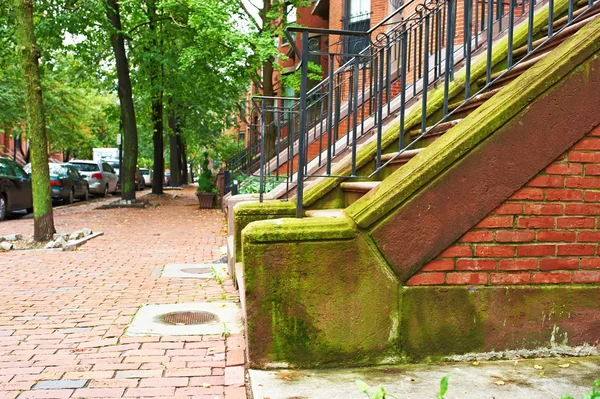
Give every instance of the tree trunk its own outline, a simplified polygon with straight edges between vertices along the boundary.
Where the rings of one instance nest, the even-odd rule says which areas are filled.
[[[264,121],[265,127],[264,131],[265,139],[265,162],[269,162],[271,158],[275,156],[277,133],[276,127],[274,123],[274,116],[273,112],[264,112]],[[263,63],[263,95],[267,97],[273,97],[274,95],[273,79],[274,69],[273,65],[274,59],[270,58]],[[265,100],[265,105],[268,106],[273,105],[271,100]]]
[[[178,146],[180,153],[180,160],[181,180],[182,184],[188,184],[187,160],[186,157],[185,145],[182,140],[181,135],[178,135]]]
[[[124,200],[135,200],[136,187],[135,184],[135,176],[138,153],[138,139],[135,112],[133,100],[129,69],[119,11],[118,0],[108,0],[107,15],[114,29],[111,33],[110,37],[115,57],[118,81],[118,93],[120,101],[121,111],[121,118],[123,125],[123,151],[122,170],[120,170],[122,198]]]
[[[52,208],[47,147],[47,136],[39,66],[40,51],[37,47],[34,31],[33,14],[33,0],[15,0],[16,20],[17,27],[16,34],[18,47],[20,48],[20,59],[25,81],[25,92],[28,135],[30,140],[32,171],[32,183],[34,214],[34,239],[39,242],[51,240],[55,231]]]
[[[164,132],[163,115],[163,92],[162,88],[163,74],[163,69],[160,62],[154,58],[151,60],[150,71],[151,93],[151,101],[153,132],[153,159],[154,167],[152,187],[152,193],[158,195],[163,194],[164,168],[164,141],[163,136]],[[153,44],[155,49],[162,48],[156,35],[156,21],[158,18],[155,0],[148,0],[148,9],[150,21],[150,29],[153,35]]]
[[[175,111],[171,109],[168,122],[169,126],[172,131],[169,138],[170,146],[170,171],[171,187],[178,187],[181,185],[180,178],[180,167],[179,169],[180,160],[178,144]]]

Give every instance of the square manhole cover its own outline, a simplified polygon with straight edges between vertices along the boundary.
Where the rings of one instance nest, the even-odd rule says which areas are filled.
[[[220,335],[226,333],[240,333],[243,329],[242,315],[238,304],[219,302],[205,303],[169,304],[153,305],[147,305],[140,308],[126,332],[126,336],[143,336],[147,335],[166,336]]]
[[[184,278],[207,279],[223,279],[227,277],[227,264],[211,264],[167,264],[164,268],[161,277],[166,278]]]

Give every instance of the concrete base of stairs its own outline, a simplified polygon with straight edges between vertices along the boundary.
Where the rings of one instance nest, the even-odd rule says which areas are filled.
[[[285,399],[333,399],[366,398],[356,386],[355,380],[359,379],[364,381],[371,387],[370,395],[378,385],[383,385],[387,393],[397,398],[426,399],[434,398],[439,390],[440,380],[450,373],[449,386],[445,399],[479,399],[483,398],[510,399],[520,398],[537,399],[558,398],[564,395],[580,398],[584,392],[591,392],[594,381],[600,377],[600,357],[579,357],[577,358],[556,358],[482,362],[478,363],[456,363],[429,365],[406,365],[353,369],[301,370],[250,370],[250,376],[254,398]]]

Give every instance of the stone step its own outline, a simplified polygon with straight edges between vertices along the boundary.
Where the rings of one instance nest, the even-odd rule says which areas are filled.
[[[344,217],[343,213],[343,209],[324,209],[320,210],[309,210],[304,213],[308,217],[323,217],[338,218],[342,218]]]
[[[426,136],[438,136],[443,134],[458,124],[463,119],[458,119],[442,123],[441,123],[429,131]],[[409,135],[412,137],[420,136],[421,132],[421,128],[417,129],[413,129],[409,131]],[[414,151],[416,150],[411,150]]]
[[[503,76],[494,83],[492,87],[496,87],[501,84],[503,86],[504,86],[525,72],[548,54],[550,49],[547,51],[529,59],[517,65],[511,70],[507,73],[507,69],[491,74],[491,81],[499,77],[503,74],[506,74]],[[478,79],[477,84],[483,87],[486,83],[486,78],[485,77]]]
[[[466,104],[462,106],[459,112],[462,113],[468,111],[472,111],[480,106],[500,91],[503,87],[497,88],[475,96]],[[449,111],[453,111],[463,104],[464,100],[462,100],[449,105]]]
[[[391,164],[401,163],[405,163],[424,150],[424,148],[420,148],[412,150],[407,150],[400,154],[397,152],[382,155],[381,160],[382,162],[386,162],[392,159]]]
[[[373,189],[377,187],[381,182],[378,181],[374,182],[347,182],[341,183],[341,187],[344,192],[349,192],[366,193]]]
[[[377,181],[373,182],[366,181],[368,182],[347,182],[341,183],[341,187],[344,193],[345,203],[346,208],[361,198],[367,193],[378,186],[381,182]]]

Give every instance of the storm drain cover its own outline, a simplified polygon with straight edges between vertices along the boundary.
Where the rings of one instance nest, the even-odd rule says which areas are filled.
[[[226,333],[236,334],[242,332],[244,323],[239,303],[223,302],[191,303],[144,305],[138,311],[126,332],[126,336],[186,336],[209,335],[222,335]]]
[[[201,279],[225,279],[228,277],[227,272],[227,264],[203,263],[204,264],[199,263],[197,264],[167,264],[164,268],[161,277],[166,278],[178,278]]]
[[[215,314],[209,312],[201,311],[182,311],[180,312],[171,312],[160,316],[160,320],[166,324],[182,326],[202,324],[208,323],[219,319]]]
[[[213,271],[214,270],[210,267],[201,267],[197,268],[189,268],[181,269],[182,272],[190,274],[203,274],[212,273]]]

